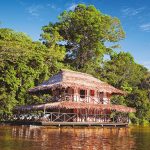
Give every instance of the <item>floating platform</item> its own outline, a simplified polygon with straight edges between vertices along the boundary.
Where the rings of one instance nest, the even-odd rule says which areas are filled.
[[[126,126],[124,127],[128,126],[128,123],[106,123],[92,122],[41,122],[42,126],[98,126],[102,127],[107,126],[115,127],[120,126]]]
[[[29,121],[30,122],[20,121],[4,121],[6,122],[1,122],[2,124],[17,125],[30,125],[45,126],[57,126],[59,127],[64,126],[68,126],[72,127],[76,126],[80,126],[84,127],[82,126],[88,127],[92,126],[107,127],[127,127],[128,125],[128,123],[108,123],[104,122],[106,123],[94,122],[42,122],[44,121],[39,122]]]

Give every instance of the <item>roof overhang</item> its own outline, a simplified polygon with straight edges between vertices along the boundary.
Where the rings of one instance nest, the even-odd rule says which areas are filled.
[[[43,85],[32,88],[27,91],[30,93],[35,93],[39,91],[50,90],[55,90],[57,88],[65,88],[70,87],[74,88],[87,89],[93,89],[100,92],[104,92],[112,94],[124,95],[126,94],[125,92],[115,88],[113,86],[109,85],[106,82],[105,85],[93,86],[88,86],[84,84],[80,83],[82,84],[73,83],[69,82],[60,82],[55,84],[45,85],[43,87]]]
[[[133,108],[121,105],[104,104],[94,104],[78,102],[74,102],[62,101],[63,102],[58,102],[42,104],[38,105],[31,105],[25,106],[15,107],[15,110],[20,111],[25,111],[36,110],[53,109],[87,109],[104,110],[115,110],[119,112],[135,112],[137,111]]]

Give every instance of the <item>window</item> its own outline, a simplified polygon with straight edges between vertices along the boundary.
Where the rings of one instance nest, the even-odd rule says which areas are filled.
[[[99,95],[99,97],[103,99],[103,94],[104,96],[103,92],[100,92]]]
[[[94,96],[95,95],[95,91],[94,90],[90,90],[90,96]]]
[[[86,91],[84,90],[80,90],[80,98],[85,98]]]
[[[100,101],[103,105],[103,94],[104,96],[103,92],[100,92],[99,95]]]

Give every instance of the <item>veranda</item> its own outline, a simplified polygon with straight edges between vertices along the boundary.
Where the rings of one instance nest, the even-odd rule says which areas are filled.
[[[114,124],[119,123],[128,124],[129,120],[127,115],[131,112],[135,112],[135,109],[126,106],[120,105],[116,105],[112,104],[110,99],[112,95],[124,95],[124,92],[106,83],[99,80],[88,74],[73,71],[69,70],[61,70],[59,73],[53,76],[47,81],[40,85],[36,87],[29,89],[29,93],[37,95],[45,93],[49,95],[44,104],[21,106],[15,108],[14,113],[13,120],[17,121],[30,122],[41,122],[48,125],[57,124],[79,124],[77,125],[84,124]]]

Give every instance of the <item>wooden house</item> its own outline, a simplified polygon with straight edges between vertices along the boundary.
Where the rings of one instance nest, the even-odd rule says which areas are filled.
[[[50,95],[50,98],[43,104],[16,107],[16,110],[22,113],[29,111],[39,111],[43,110],[42,121],[50,123],[59,122],[70,122],[83,123],[81,122],[87,123],[107,123],[118,122],[127,123],[128,119],[127,117],[129,112],[135,112],[135,109],[126,106],[120,105],[115,105],[111,104],[111,95],[123,95],[126,93],[122,91],[104,82],[103,82],[89,74],[63,69],[57,74],[53,76],[47,81],[33,88],[29,89],[29,93],[32,94],[46,93]],[[39,116],[38,119],[42,119]]]

